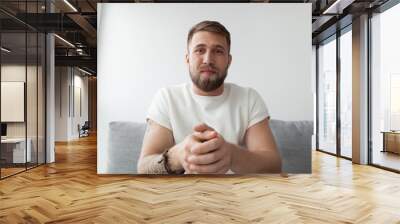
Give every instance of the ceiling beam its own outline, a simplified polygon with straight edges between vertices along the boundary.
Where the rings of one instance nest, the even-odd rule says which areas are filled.
[[[67,14],[67,16],[83,29],[89,36],[90,38],[94,38],[95,39],[97,34],[96,34],[97,32],[95,28],[85,19],[82,15],[73,13],[74,14]]]
[[[58,66],[81,66],[90,68],[95,71],[97,66],[97,60],[95,57],[87,56],[55,56],[55,65]]]

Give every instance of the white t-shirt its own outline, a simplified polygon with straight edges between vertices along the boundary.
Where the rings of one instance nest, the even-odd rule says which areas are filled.
[[[203,96],[195,94],[191,84],[187,83],[165,88],[158,91],[153,100],[148,112],[147,119],[151,119],[160,125],[169,129],[173,132],[174,139],[176,144],[182,142],[189,134],[193,133],[193,127],[198,124],[205,123],[216,130],[227,141],[234,144],[243,145],[244,137],[246,130],[253,125],[263,120],[269,116],[267,108],[262,98],[254,89],[242,87],[231,83],[225,83],[223,93],[218,96]]]

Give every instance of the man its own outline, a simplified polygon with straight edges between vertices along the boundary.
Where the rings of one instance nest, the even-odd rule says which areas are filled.
[[[188,33],[186,59],[192,83],[174,86],[162,89],[157,93],[150,107],[147,119],[147,128],[138,165],[138,172],[146,174],[214,174],[237,173],[279,173],[281,169],[281,160],[272,134],[268,124],[269,116],[267,109],[261,97],[255,90],[224,82],[227,72],[232,60],[230,53],[230,33],[223,25],[214,21],[203,21],[194,26]]]

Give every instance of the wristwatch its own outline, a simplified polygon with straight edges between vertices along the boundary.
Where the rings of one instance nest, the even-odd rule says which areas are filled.
[[[184,173],[184,169],[180,170],[175,170],[177,171],[172,170],[169,164],[169,159],[168,155],[169,149],[168,149],[163,152],[161,160],[158,161],[158,163],[163,163],[163,165],[168,174],[182,174]]]

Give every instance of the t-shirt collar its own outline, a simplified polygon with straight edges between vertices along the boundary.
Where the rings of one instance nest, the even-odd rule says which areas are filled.
[[[205,100],[210,100],[214,101],[215,100],[219,100],[225,98],[229,91],[229,85],[226,83],[222,84],[224,85],[223,93],[219,95],[215,96],[207,96],[199,95],[194,92],[194,86],[193,82],[189,82],[191,83],[188,86],[188,87],[190,90],[191,95],[196,99]]]

